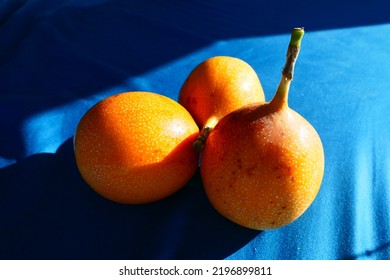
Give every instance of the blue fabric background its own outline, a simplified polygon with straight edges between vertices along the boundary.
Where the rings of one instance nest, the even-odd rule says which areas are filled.
[[[186,1],[164,0],[83,0],[1,0],[0,8],[0,259],[390,259],[390,150],[389,146],[390,70],[390,18],[388,1],[304,1],[196,0]],[[291,28],[304,25],[306,31],[290,94],[290,106],[311,122],[322,138],[326,160],[324,180],[315,202],[297,221],[281,229],[259,232],[237,226],[215,212],[204,194],[199,173],[180,191],[167,199],[148,205],[120,205],[100,197],[89,188],[78,173],[73,154],[72,137],[78,122],[87,109],[103,98],[119,92],[139,90],[161,93],[176,100],[182,83],[193,67],[208,57],[219,55],[236,56],[248,62],[258,72],[268,100],[272,98],[280,79]]]

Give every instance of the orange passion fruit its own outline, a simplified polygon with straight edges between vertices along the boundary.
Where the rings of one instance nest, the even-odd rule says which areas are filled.
[[[286,225],[294,221],[304,213],[313,202],[320,188],[324,172],[324,153],[322,143],[318,134],[308,121],[288,106],[288,94],[293,75],[294,67],[300,48],[300,44],[303,34],[303,29],[298,28],[293,30],[286,63],[279,86],[274,97],[270,102],[254,104],[238,109],[222,118],[208,136],[202,153],[200,165],[202,180],[208,197],[215,209],[227,218],[238,224],[252,229],[261,230],[278,228]]]
[[[206,138],[209,132],[223,116],[243,106],[257,102],[264,102],[265,99],[263,90],[259,79],[254,69],[246,62],[238,58],[227,56],[216,56],[207,59],[194,68],[185,81],[180,91],[179,98],[179,103],[183,105],[189,112],[202,130],[201,137]],[[199,147],[194,148],[201,150],[202,142]]]
[[[74,139],[74,151],[77,165],[82,176],[92,189],[104,197],[115,202],[133,204],[148,203],[162,199],[176,192],[186,184],[197,170],[198,164],[198,156],[192,147],[192,143],[199,133],[198,127],[189,112],[177,102],[165,96],[149,92],[127,92],[108,97],[101,101],[88,110],[79,122]]]

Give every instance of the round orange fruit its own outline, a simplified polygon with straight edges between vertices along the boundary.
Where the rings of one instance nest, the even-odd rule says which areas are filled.
[[[207,195],[214,208],[225,217],[242,226],[258,230],[263,230],[279,228],[291,223],[303,214],[313,202],[320,188],[324,171],[324,154],[321,140],[314,128],[302,117],[290,108],[273,111],[269,103],[248,105],[222,118],[207,138],[205,147],[202,152],[200,166],[202,181]]]
[[[186,184],[194,174],[198,167],[198,155],[192,148],[192,143],[199,133],[199,129],[189,112],[177,102],[169,98],[159,94],[148,92],[125,92],[104,99],[89,109],[79,122],[74,139],[74,151],[77,165],[82,176],[92,189],[104,197],[119,203],[137,204],[153,202],[164,198],[176,192]]]
[[[252,229],[261,230],[280,228],[293,222],[301,216],[313,202],[321,186],[324,173],[325,161],[324,151],[321,139],[314,127],[298,113],[288,106],[288,95],[301,42],[304,32],[304,28],[294,28],[291,35],[291,39],[286,56],[286,62],[278,88],[271,102],[252,104],[238,109],[222,118],[208,136],[202,153],[200,165],[202,181],[207,195],[215,209],[225,217],[238,224]]]
[[[201,128],[213,128],[220,119],[227,114],[237,109],[249,104],[265,101],[264,93],[258,76],[254,69],[246,62],[236,57],[224,56],[216,56],[207,59],[196,66],[186,79],[180,91],[179,98],[179,102],[190,112],[194,119]]]

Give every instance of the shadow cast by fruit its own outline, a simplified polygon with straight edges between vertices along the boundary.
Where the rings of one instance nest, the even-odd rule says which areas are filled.
[[[0,240],[0,259],[114,259],[222,259],[237,251],[260,233],[240,227],[220,216],[212,207],[206,197],[202,186],[199,172],[180,190],[167,198],[148,204],[130,205],[113,202],[99,195],[88,186],[79,173],[74,156],[72,139],[70,138],[61,145],[55,154],[47,153],[35,154],[0,170],[1,183],[0,188],[0,203],[12,212],[12,216],[7,213],[0,214],[0,222],[2,226],[2,240]]]

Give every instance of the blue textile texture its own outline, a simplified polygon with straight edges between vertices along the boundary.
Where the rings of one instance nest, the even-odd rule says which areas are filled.
[[[390,21],[388,1],[359,1],[345,0],[308,3],[304,1],[195,0],[191,1],[151,0],[90,0],[86,1],[64,0],[2,0],[0,7],[0,259],[390,259],[390,78]],[[299,219],[283,228],[265,231],[250,230],[239,226],[224,218],[213,209],[204,192],[199,172],[177,193],[158,202],[142,205],[125,205],[109,201],[95,193],[82,179],[77,168],[73,152],[73,136],[79,120],[89,108],[104,98],[120,92],[141,90],[156,92],[177,100],[182,83],[193,68],[207,58],[218,55],[227,55],[244,59],[258,72],[268,102],[272,98],[280,79],[291,28],[304,26],[306,31],[289,96],[289,105],[313,125],[321,137],[325,153],[325,173],[321,188],[315,201]]]

